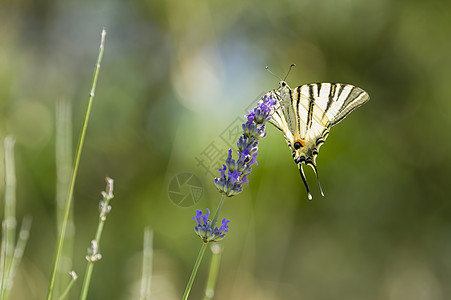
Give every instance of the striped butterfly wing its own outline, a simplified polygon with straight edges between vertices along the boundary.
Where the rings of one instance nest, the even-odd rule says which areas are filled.
[[[369,96],[363,89],[347,84],[320,83],[318,84],[312,84],[308,85],[308,95],[307,93],[307,89],[304,85],[297,88],[301,90],[302,94],[307,95],[310,99],[314,99],[315,104],[324,114],[331,121],[330,125],[332,126],[338,123],[346,117],[351,111],[367,102],[369,100]]]
[[[289,146],[291,147],[290,143],[294,138],[294,134],[296,130],[298,122],[297,112],[294,109],[293,105],[291,105],[291,99],[281,99],[279,94],[275,91],[271,91],[270,94],[275,94],[275,97],[279,99],[275,106],[274,111],[271,118],[269,122],[273,124],[277,128],[284,133],[284,137],[285,137]]]
[[[298,114],[298,118],[304,122],[306,128],[299,127],[301,137],[305,137],[311,139],[324,135],[324,130],[335,125],[345,118],[349,113],[369,100],[369,95],[362,89],[349,84],[331,83],[316,83],[314,84],[303,85],[294,89],[292,93],[292,99],[291,101],[293,106],[300,106],[301,108],[297,110]]]
[[[362,89],[348,84],[318,83],[304,85],[294,88],[292,91],[285,82],[281,82],[279,89],[269,92],[275,94],[279,101],[275,108],[274,113],[270,122],[283,132],[289,147],[292,151],[293,158],[298,165],[300,173],[309,195],[309,199],[311,199],[308,187],[302,168],[302,163],[310,165],[317,175],[316,160],[320,146],[324,143],[329,133],[330,127],[338,123],[346,117],[351,111],[369,101],[369,95]]]
[[[298,86],[292,90],[286,85],[274,91],[269,92],[276,94],[276,98],[279,98],[279,103],[276,105],[274,113],[270,122],[283,132],[286,138],[291,141],[296,137],[304,140],[317,138],[323,135],[327,135],[325,130],[338,123],[346,117],[349,113],[369,100],[369,95],[362,89],[349,84],[319,83]],[[287,89],[287,92],[283,93],[283,89]]]

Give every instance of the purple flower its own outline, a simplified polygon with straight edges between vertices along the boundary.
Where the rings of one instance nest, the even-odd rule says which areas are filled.
[[[221,173],[221,178],[225,177],[225,172],[227,169],[226,165],[223,165],[223,169],[221,169],[217,170]]]
[[[256,124],[263,124],[266,122],[270,120],[272,112],[272,107],[276,104],[277,100],[271,96],[265,95],[262,102],[259,102],[259,104],[253,111],[253,118]]]
[[[242,176],[241,180],[241,184],[246,183],[248,184],[249,182],[247,178],[247,176],[251,173],[249,173],[245,174],[244,176]]]
[[[220,177],[213,180],[219,191],[229,197],[239,194],[242,190],[242,184],[249,182],[247,177],[251,172],[251,166],[254,164],[258,165],[256,159],[258,148],[258,141],[266,136],[265,129],[265,123],[270,120],[273,112],[273,107],[277,101],[272,95],[265,95],[258,103],[256,107],[246,116],[246,122],[242,124],[243,134],[239,138],[237,142],[238,153],[238,160],[232,159],[232,149],[229,149],[228,156],[222,169],[219,169]]]
[[[226,164],[229,170],[235,170],[236,168],[236,164],[234,159],[232,159],[232,149],[230,149],[229,148],[228,157],[225,162],[226,162]]]
[[[236,170],[235,170],[232,172],[229,171],[228,174],[229,178],[233,184],[234,183],[237,182],[241,174],[241,172],[239,172]]]
[[[259,154],[256,152],[255,152],[252,157],[252,158],[249,162],[248,164],[251,165],[255,163],[257,166],[258,164],[256,160],[256,156]]]
[[[196,216],[191,219],[195,220],[196,220],[196,221],[200,226],[201,222],[202,217],[201,219],[202,211],[200,210],[196,210]]]
[[[208,217],[210,213],[209,209],[207,207],[207,213],[203,216],[201,210],[196,210],[196,216],[192,218],[197,221],[197,226],[193,227],[198,236],[201,237],[204,243],[215,242],[221,240],[225,237],[225,232],[228,232],[228,224],[230,221],[225,218],[222,220],[222,224],[220,228],[216,227],[211,227],[216,224],[211,225],[212,221]]]
[[[226,232],[228,232],[228,224],[230,221],[231,220],[226,220],[226,219],[225,217],[222,221],[222,225],[219,229],[219,230],[221,233]]]
[[[202,216],[203,223],[206,224],[208,222],[208,218],[210,214],[210,212],[208,208],[206,210],[208,211],[205,213],[206,214]]]
[[[249,111],[249,114],[246,116],[249,123],[252,123],[254,121],[254,117],[255,115],[254,111]]]

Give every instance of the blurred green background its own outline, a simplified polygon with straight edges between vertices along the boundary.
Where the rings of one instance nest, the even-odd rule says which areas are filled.
[[[297,63],[287,80],[291,87],[310,82],[341,82],[355,84],[370,93],[371,100],[334,128],[319,155],[318,167],[326,197],[320,197],[312,170],[306,172],[314,198],[310,202],[282,135],[272,126],[260,145],[258,162],[243,193],[226,201],[220,217],[231,219],[229,235],[220,243],[224,250],[215,299],[451,299],[451,205],[446,186],[450,184],[451,68],[451,1],[360,1],[356,0],[250,1],[223,0],[159,1],[50,1],[0,1],[0,137],[12,135],[16,138],[17,220],[30,213],[33,218],[31,236],[13,288],[12,299],[44,299],[47,290],[56,243],[57,154],[56,145],[57,103],[70,103],[74,136],[62,134],[76,146],[86,106],[102,27],[107,29],[106,47],[74,195],[74,219],[73,270],[84,275],[86,249],[96,231],[100,193],[105,187],[104,176],[115,179],[115,195],[100,246],[103,259],[95,265],[89,299],[136,299],[139,294],[143,228],[150,225],[154,230],[154,253],[152,299],[180,299],[201,243],[193,231],[195,209],[215,208],[219,200],[210,173],[222,158],[207,159],[217,151],[223,158],[235,136],[232,129],[261,94],[278,87],[278,80],[263,69],[266,65],[283,77],[291,63]],[[203,187],[202,197],[194,206],[184,207],[173,205],[168,196],[169,181],[184,171],[196,175]],[[209,253],[202,264],[189,299],[201,299],[209,263]],[[78,299],[81,278],[72,291],[72,299]],[[2,170],[0,191],[4,192],[4,175]],[[208,173],[198,161],[208,164]]]

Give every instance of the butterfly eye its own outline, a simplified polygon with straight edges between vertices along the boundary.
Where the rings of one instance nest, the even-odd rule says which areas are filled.
[[[280,85],[283,87],[285,87],[287,85],[285,81],[282,81]]]

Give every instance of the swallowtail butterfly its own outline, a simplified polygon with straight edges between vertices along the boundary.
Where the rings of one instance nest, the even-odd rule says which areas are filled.
[[[349,84],[331,83],[317,83],[302,85],[292,89],[287,84],[285,80],[281,80],[278,89],[268,92],[267,96],[274,96],[278,101],[274,108],[274,112],[270,121],[275,126],[282,131],[295,162],[298,166],[300,174],[307,191],[309,200],[313,199],[312,198],[304,173],[302,166],[303,163],[312,167],[317,177],[320,190],[322,195],[324,196],[319,180],[316,162],[316,158],[320,148],[325,141],[329,133],[331,127],[335,125],[345,118],[351,111],[364,104],[369,100],[369,95],[362,89]]]

